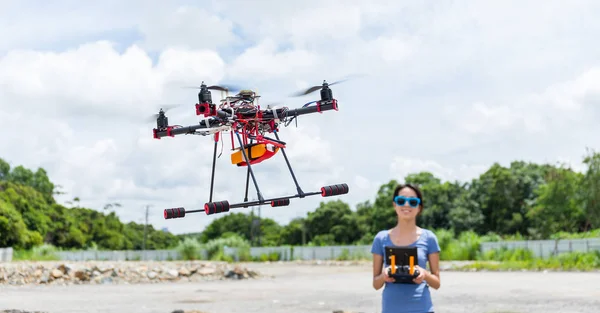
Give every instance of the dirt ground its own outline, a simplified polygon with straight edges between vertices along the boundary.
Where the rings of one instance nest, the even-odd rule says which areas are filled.
[[[199,283],[169,283],[138,285],[95,285],[63,286],[0,286],[0,310],[15,309],[53,313],[69,313],[73,312],[105,313],[169,313],[175,310],[197,310],[204,313],[273,312],[305,313],[312,312],[330,313],[336,310],[370,313],[380,312],[381,291],[375,291],[371,286],[371,270],[369,265],[341,267],[286,264],[251,264],[251,268],[275,277],[255,280],[203,282]],[[600,313],[600,273],[478,272],[442,272],[442,289],[431,291],[437,313],[479,312],[486,313]]]

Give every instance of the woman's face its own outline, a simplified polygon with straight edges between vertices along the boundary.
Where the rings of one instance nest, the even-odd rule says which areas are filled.
[[[404,188],[399,191],[394,200],[394,206],[399,219],[406,220],[410,220],[415,219],[419,212],[421,207],[421,204],[419,200],[415,191],[410,188]]]

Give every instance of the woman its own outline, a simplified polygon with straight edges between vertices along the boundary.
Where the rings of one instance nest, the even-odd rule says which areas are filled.
[[[426,313],[434,311],[429,288],[439,289],[440,285],[439,262],[440,246],[434,233],[429,230],[421,228],[416,225],[416,218],[423,211],[422,195],[419,189],[415,186],[407,184],[398,186],[395,190],[393,201],[398,220],[397,225],[389,230],[382,230],[375,236],[372,247],[373,259],[373,286],[377,291],[385,285],[382,295],[382,313]],[[385,261],[384,250],[385,246],[416,246],[418,250],[418,261],[415,267],[421,274],[413,280],[416,284],[393,284],[394,279],[387,275],[389,265]],[[425,270],[429,261],[430,271]]]

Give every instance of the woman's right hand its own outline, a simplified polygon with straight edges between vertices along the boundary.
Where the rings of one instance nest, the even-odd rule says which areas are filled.
[[[395,280],[393,277],[388,276],[388,273],[391,267],[389,266],[385,268],[384,267],[383,273],[384,281],[388,283],[392,283],[396,281]]]

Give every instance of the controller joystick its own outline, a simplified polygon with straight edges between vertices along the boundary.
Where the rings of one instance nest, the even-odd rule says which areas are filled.
[[[390,267],[387,272],[388,276],[394,278],[394,283],[410,284],[414,284],[413,279],[417,278],[420,274],[419,270],[414,268],[414,257],[410,255],[409,261],[410,265],[401,265],[399,266],[395,264],[395,257],[393,254],[391,257],[391,263]]]

